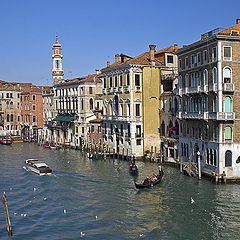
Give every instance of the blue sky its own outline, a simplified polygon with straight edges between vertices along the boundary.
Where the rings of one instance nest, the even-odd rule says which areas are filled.
[[[54,0],[0,0],[0,80],[23,82],[31,82],[38,85],[52,85],[51,75],[52,65],[52,46],[57,31],[63,50],[63,67],[66,79],[95,73],[95,69],[105,67],[107,60],[113,62],[115,53],[124,53],[130,56],[136,56],[148,50],[148,44],[157,44],[157,50],[173,44],[184,45],[199,40],[201,34],[218,27],[228,27],[234,25],[236,18],[240,18],[240,1],[225,1],[217,0],[188,1],[134,0]]]

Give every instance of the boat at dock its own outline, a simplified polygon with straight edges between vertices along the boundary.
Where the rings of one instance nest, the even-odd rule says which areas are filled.
[[[44,175],[51,175],[52,173],[52,169],[45,163],[37,159],[27,159],[25,162],[25,166],[27,170],[31,171],[41,176]]]
[[[139,184],[135,183],[136,188],[139,189],[152,187],[160,182],[163,176],[163,171],[161,170],[158,175],[157,175],[154,177],[148,179],[148,178],[145,179],[142,184]]]
[[[7,145],[11,145],[12,143],[12,139],[11,138],[1,137],[0,138],[0,144]]]

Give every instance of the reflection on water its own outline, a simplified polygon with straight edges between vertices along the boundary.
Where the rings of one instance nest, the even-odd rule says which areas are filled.
[[[216,185],[206,180],[198,180],[181,175],[177,169],[164,166],[164,177],[161,183],[150,189],[137,190],[134,185],[134,181],[140,182],[146,177],[158,172],[157,164],[138,162],[139,177],[129,175],[127,162],[119,160],[90,160],[81,155],[81,151],[67,150],[51,150],[42,148],[34,144],[19,144],[9,146],[0,146],[0,192],[6,191],[14,234],[11,239],[79,239],[82,231],[87,234],[83,238],[90,239],[169,239],[174,240],[191,239],[238,239],[238,230],[240,226],[238,218],[240,211],[240,194],[239,185]],[[22,167],[26,158],[37,158],[48,163],[53,170],[52,176],[39,176],[33,173],[25,171]],[[0,210],[0,239],[7,239],[7,233],[5,227],[3,210]],[[191,204],[191,198],[195,200]]]

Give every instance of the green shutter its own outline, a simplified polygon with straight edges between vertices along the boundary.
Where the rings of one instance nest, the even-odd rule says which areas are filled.
[[[231,140],[232,138],[232,131],[231,127],[227,126],[226,128],[225,126],[225,140]]]

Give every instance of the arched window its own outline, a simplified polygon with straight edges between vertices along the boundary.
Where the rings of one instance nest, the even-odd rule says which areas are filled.
[[[224,134],[225,140],[232,140],[232,128],[230,126],[226,126],[224,130]]]
[[[213,83],[217,83],[217,69],[215,66],[213,69],[212,75],[213,73],[212,77],[213,79],[212,78],[213,82]]]
[[[231,83],[232,81],[232,72],[230,67],[225,67],[223,70],[223,82],[226,83]]]
[[[9,122],[9,114],[7,114],[7,122]]]
[[[208,72],[206,68],[204,71],[204,85],[207,85],[208,83]]]
[[[90,106],[90,110],[93,110],[93,99],[91,97],[89,101]]]
[[[13,114],[11,114],[10,119],[11,122],[13,122],[13,117],[14,119]]]
[[[225,153],[225,167],[231,167],[232,165],[232,152],[229,150],[228,149]]]
[[[84,100],[82,98],[81,103],[81,108],[83,111],[84,107]]]
[[[224,99],[224,112],[232,112],[232,100],[230,96],[226,96]]]

